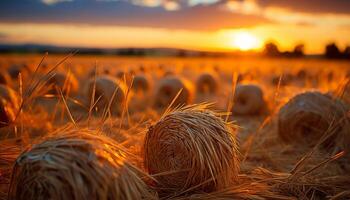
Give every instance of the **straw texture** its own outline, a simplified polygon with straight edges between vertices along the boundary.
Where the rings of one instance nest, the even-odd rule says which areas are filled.
[[[186,192],[201,191],[210,192],[220,190],[233,184],[237,178],[239,161],[238,160],[238,151],[233,129],[213,112],[208,110],[202,105],[196,105],[176,110],[163,116],[157,123],[150,127],[145,137],[144,148],[144,160],[145,166],[149,173],[157,179],[157,186],[160,191],[167,191]]]
[[[16,114],[19,108],[19,99],[17,94],[14,90],[7,86],[0,84],[0,127],[8,126],[8,124],[14,121],[16,116]]]
[[[278,114],[278,131],[279,135],[284,141],[293,143],[294,142],[300,142],[311,145],[316,144],[324,135],[324,145],[329,147],[334,146],[335,137],[345,134],[350,136],[346,133],[349,127],[348,117],[346,117],[347,107],[341,102],[319,92],[306,92],[293,97],[290,101],[281,108]]]
[[[13,169],[12,181],[10,185],[9,196],[9,200],[44,200],[48,199],[59,200],[66,200],[73,199],[77,200],[94,199],[104,200],[111,199],[152,199],[154,198],[140,176],[145,176],[137,169],[127,162],[127,154],[115,143],[111,139],[98,135],[93,132],[86,130],[74,130],[59,133],[45,138],[37,144],[29,148],[19,156]]]

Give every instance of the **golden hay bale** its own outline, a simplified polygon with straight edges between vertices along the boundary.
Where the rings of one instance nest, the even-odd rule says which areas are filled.
[[[88,130],[74,130],[72,131],[64,131],[47,137],[41,140],[41,142],[30,147],[18,157],[16,163],[13,168],[13,177],[10,184],[9,195],[9,199],[23,200],[70,199],[80,200],[91,199],[107,200],[108,199],[153,199],[152,194],[142,179],[147,176],[127,161],[128,154],[112,140]]]
[[[76,93],[78,93],[77,92],[79,88],[79,83],[74,74],[70,73],[67,74],[58,72],[56,73],[55,73],[53,77],[52,77],[48,80],[47,84],[52,86],[52,89],[49,90],[49,93],[55,94],[59,94],[57,90],[58,87],[63,93],[63,94]]]
[[[316,144],[322,137],[325,133],[329,138],[324,142],[323,146],[330,147],[334,144],[335,137],[348,129],[346,125],[348,120],[345,116],[348,109],[346,107],[343,103],[319,92],[307,92],[295,96],[280,109],[278,115],[278,133],[282,140],[291,143],[304,143],[310,145]]]
[[[95,102],[98,101],[96,105],[98,109],[102,111],[105,110],[110,104],[110,110],[112,114],[120,114],[122,110],[122,108],[125,102],[127,90],[127,86],[121,81],[109,76],[99,76],[101,77],[96,77],[96,83],[93,78],[88,84],[88,88],[87,93],[88,97],[92,98],[94,88],[95,86],[95,94],[94,98]],[[90,101],[91,103],[91,98]]]
[[[147,92],[149,91],[151,87],[149,78],[147,76],[143,75],[136,75],[133,80],[132,89],[136,92]]]
[[[14,121],[19,108],[19,99],[17,93],[13,90],[7,86],[0,84],[0,127],[4,127],[8,125],[10,123]]]
[[[174,76],[170,76],[160,80],[157,87],[155,95],[155,104],[154,104],[156,108],[164,108],[168,107],[179,92],[182,88],[181,92],[173,104],[174,107],[181,105],[185,105],[190,103],[193,99],[194,91],[192,83],[185,79],[179,78]]]
[[[192,190],[209,192],[223,189],[231,185],[237,180],[238,168],[239,163],[238,158],[238,151],[235,137],[232,128],[213,112],[208,110],[203,106],[189,106],[172,112],[162,117],[157,123],[150,127],[145,137],[144,148],[144,164],[149,173],[154,176],[157,180],[159,190],[172,191],[181,191]]]
[[[232,111],[234,114],[243,115],[252,115],[261,113],[265,108],[266,110],[266,102],[264,101],[263,92],[261,88],[259,86],[255,85],[237,85],[235,92],[234,99],[234,103]]]
[[[204,73],[199,76],[196,82],[196,86],[197,92],[202,93],[210,93],[212,94],[217,92],[218,88],[218,77],[213,74],[209,73]]]

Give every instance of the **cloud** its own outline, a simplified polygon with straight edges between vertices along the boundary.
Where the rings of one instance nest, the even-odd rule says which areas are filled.
[[[68,2],[73,0],[41,0],[41,2],[47,5],[52,5],[63,2]]]
[[[258,0],[257,3],[262,7],[276,7],[290,10],[291,11],[297,12],[314,13],[319,13],[317,14],[323,13],[344,14],[350,14],[350,1],[348,0],[294,0],[290,1],[276,0]]]
[[[205,4],[200,4],[193,6],[184,6],[181,3],[181,9],[174,4],[167,5],[167,9],[172,10],[172,12],[167,11],[162,7],[156,6],[155,0],[147,0],[148,4],[155,6],[147,7],[140,6],[124,1],[116,1],[76,0],[69,2],[64,2],[58,3],[53,6],[49,6],[45,4],[28,0],[13,0],[9,1],[0,1],[0,22],[11,23],[36,23],[71,24],[104,25],[108,25],[132,27],[143,27],[190,30],[207,31],[213,31],[221,29],[250,27],[273,22],[263,17],[232,12],[223,8],[223,3]]]
[[[292,1],[262,0],[231,0],[226,3],[226,8],[231,11],[235,13],[246,14],[258,16],[268,19],[277,23],[286,24],[306,25],[313,26],[317,25],[322,26],[335,26],[350,25],[350,10],[344,9],[343,10],[342,6],[346,6],[350,7],[350,1],[336,0],[332,1],[328,1],[324,0],[318,1],[310,0],[306,1],[296,0]],[[348,12],[349,10],[349,14],[342,13],[343,11]],[[316,5],[321,3],[323,5]]]

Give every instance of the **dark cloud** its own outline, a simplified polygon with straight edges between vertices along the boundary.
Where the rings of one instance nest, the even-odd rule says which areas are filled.
[[[223,8],[225,2],[208,5],[199,5],[191,7],[182,7],[182,9],[174,11],[167,11],[160,7],[146,7],[134,5],[125,1],[107,1],[85,0],[75,0],[72,2],[64,2],[51,5],[42,4],[39,0],[11,0],[7,1],[0,1],[0,22],[13,23],[55,23],[103,25],[113,25],[133,27],[148,27],[174,29],[197,30],[203,30],[210,31],[225,28],[235,28],[255,26],[261,24],[272,23],[269,20],[259,16],[249,15],[245,15],[231,12]]]
[[[283,0],[258,0],[258,4],[263,7],[267,7],[271,6],[283,8],[288,9],[292,11],[310,13],[323,13],[344,14],[350,14],[350,0],[289,0],[291,1]]]

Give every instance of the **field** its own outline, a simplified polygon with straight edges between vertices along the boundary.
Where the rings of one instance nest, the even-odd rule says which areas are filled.
[[[347,83],[350,72],[350,62],[344,61],[313,59],[234,58],[180,58],[158,57],[133,57],[62,55],[0,55],[0,74],[10,72],[12,68],[21,67],[21,76],[10,78],[6,85],[17,92],[18,101],[14,107],[13,120],[0,128],[0,199],[11,199],[21,183],[15,167],[20,161],[16,158],[24,151],[29,151],[52,135],[59,134],[68,130],[90,130],[98,136],[103,135],[115,143],[126,152],[125,159],[138,169],[151,194],[141,198],[168,199],[350,199],[349,157],[346,152],[350,145],[347,117],[347,106],[349,102]],[[210,109],[216,112],[223,121],[230,122],[239,152],[235,153],[239,167],[238,174],[229,187],[219,188],[220,180],[216,180],[213,187],[202,189],[202,186],[193,185],[173,191],[159,189],[158,180],[159,175],[150,172],[144,164],[144,144],[145,136],[152,127],[171,113],[183,112],[179,107],[183,104],[198,105],[188,108],[184,108],[185,112]],[[281,108],[296,95],[310,91],[319,91],[313,101],[315,108],[310,107],[313,119],[304,116],[298,123],[305,122],[301,135],[298,125],[292,117],[285,124],[290,130],[281,125],[282,113]],[[180,81],[183,90],[172,91],[171,87],[162,93],[161,87],[165,78]],[[99,82],[101,77],[112,77],[119,86],[119,90],[103,81]],[[326,101],[319,103],[317,95],[328,96],[334,109],[329,110]],[[209,77],[202,82],[197,81],[206,73]],[[341,107],[338,115],[331,115],[337,108]],[[239,88],[245,85],[253,85],[251,89]],[[239,106],[252,105],[247,111]],[[78,190],[85,186],[77,185],[71,189]],[[170,84],[177,88],[178,82],[174,81]],[[131,193],[138,192],[136,188],[129,189]],[[215,154],[222,155],[224,151],[216,152],[212,149]],[[323,119],[314,120],[314,114]],[[178,155],[186,160],[187,154]],[[262,91],[262,100],[258,98]],[[59,73],[64,78],[57,78]],[[172,99],[167,101],[169,95]],[[241,92],[242,96],[237,96]]]

